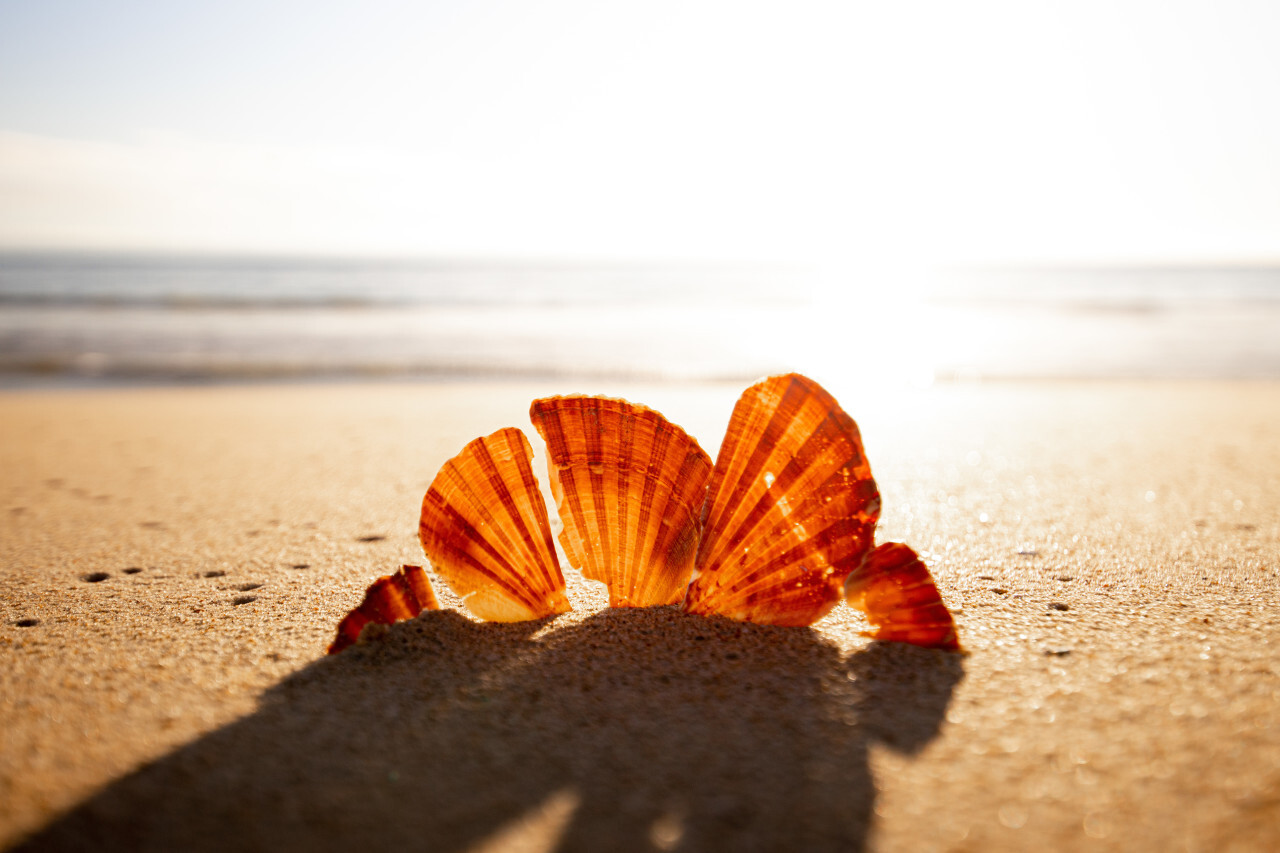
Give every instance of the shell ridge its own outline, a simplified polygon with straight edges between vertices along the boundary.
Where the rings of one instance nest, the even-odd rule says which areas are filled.
[[[636,418],[627,418],[619,411],[615,413],[618,431],[617,457],[620,461],[616,478],[616,492],[611,502],[615,509],[614,529],[617,546],[616,559],[624,573],[624,595],[628,603],[634,598],[637,575],[634,561],[628,560],[628,532],[633,519],[634,502],[630,498],[629,487],[632,467],[625,461],[630,459],[633,446]]]
[[[726,489],[726,483],[739,483],[744,479],[743,472],[750,461],[740,450],[748,442],[759,444],[773,410],[764,406],[763,399],[767,390],[767,380],[746,390],[736,403],[723,441],[717,457],[711,494],[717,498],[712,504],[711,516],[707,520],[706,529],[717,529],[725,524],[722,515],[731,505],[728,499],[737,489]],[[722,458],[726,460],[724,465],[719,464]],[[700,555],[699,564],[703,562]]]
[[[852,433],[840,427],[827,403],[834,404],[828,395],[808,394],[808,398],[822,406],[823,418],[782,466],[774,485],[785,492],[796,476],[824,455],[836,457],[841,445],[856,447],[858,439],[855,427]],[[763,438],[758,446],[770,450],[767,456],[758,452],[752,455],[759,461],[752,471],[743,471],[743,480],[750,485],[751,489],[739,489],[743,499],[739,504],[739,511],[733,515],[724,529],[734,529],[736,533],[726,540],[721,532],[720,538],[725,542],[717,554],[709,555],[704,570],[716,570],[753,532],[753,512],[760,503],[750,504],[750,496],[760,487],[759,472],[771,461],[775,450],[784,455],[788,453],[786,446],[782,446],[775,437],[771,442]],[[787,392],[793,394],[807,393],[809,389],[802,383],[794,380],[787,385]],[[785,408],[797,423],[804,403],[796,404],[792,401]],[[777,415],[782,415],[785,407],[781,404],[765,433],[778,431]],[[767,484],[761,492],[762,496],[770,496],[773,489]],[[766,508],[777,503],[776,496],[772,502],[766,501]],[[852,420],[846,414],[843,419],[852,426]]]
[[[399,618],[409,618],[407,614],[412,614],[417,603],[416,597],[405,576],[402,570],[391,576],[391,582],[397,592],[395,606]]]
[[[509,441],[519,438],[521,454],[517,466],[523,492],[522,499],[536,528],[541,547],[532,530],[527,529],[525,515],[518,514],[517,522],[523,534],[522,542],[526,545],[532,561],[540,570],[549,590],[564,590],[565,584],[553,544],[547,508],[532,466],[533,448],[522,430],[515,429],[508,434]],[[513,459],[515,458],[515,448],[511,447]]]
[[[666,458],[672,446],[671,433],[656,428],[658,424],[651,424],[654,428],[649,457],[642,473],[643,484],[636,526],[637,533],[629,562],[638,576],[646,579],[643,591],[635,590],[636,582],[632,585],[633,599],[648,600],[653,583],[652,574],[648,569],[652,566],[657,543],[661,537],[663,512],[671,500],[671,492],[667,489],[659,490],[662,474],[666,468]],[[662,507],[655,507],[659,491],[664,491]]]
[[[729,554],[722,533],[731,528],[736,496],[740,495],[748,478],[746,473],[756,453],[746,454],[741,449],[753,442],[758,451],[770,422],[775,416],[784,396],[795,385],[791,376],[766,378],[745,390],[736,403],[717,457],[704,503],[701,539],[695,561],[694,580],[687,589],[683,608],[707,613],[720,583],[720,567]],[[777,387],[783,381],[787,381],[787,388],[780,392]]]
[[[699,508],[698,494],[710,470],[710,459],[687,433],[681,447],[674,447],[674,441],[668,444],[662,460],[664,471],[679,459],[680,467],[673,476],[664,478],[663,501],[656,514],[655,533],[649,548],[645,565],[648,581],[646,589],[646,599],[664,604],[675,603],[683,598],[688,585],[699,532]]]
[[[812,585],[819,576],[824,584],[831,583],[832,602],[838,601],[840,590],[846,577],[860,564],[870,539],[870,531],[860,530],[861,525],[854,524],[852,531],[846,528],[830,539],[825,537],[802,540],[789,550],[767,562],[753,566],[747,572],[733,580],[732,584],[718,587],[714,599],[717,606],[730,607],[760,598],[763,593],[775,588],[785,589],[793,583]],[[837,554],[831,553],[835,546],[846,542],[852,546]],[[818,557],[817,565],[805,570],[801,564]],[[829,531],[838,526],[833,524]]]
[[[396,581],[396,576],[389,576],[385,580],[380,578],[372,587],[377,591],[371,598],[372,609],[380,621],[392,622],[408,617],[410,610],[404,591]]]
[[[440,609],[438,600],[422,567],[405,564],[402,568],[407,578],[407,584],[411,591],[415,603],[419,610],[431,610]]]
[[[487,451],[478,440],[464,448],[464,453],[469,453],[465,465],[455,459],[445,464],[428,490],[424,505],[430,498],[437,510],[447,510],[453,517],[465,519],[465,531],[469,540],[484,543],[486,549],[497,553],[496,545],[501,545],[505,553],[515,552],[516,547],[489,507],[490,499],[478,491],[475,484],[467,469],[475,465],[485,475],[481,481],[492,488],[492,480],[476,455],[482,453],[488,456]],[[461,502],[483,522],[487,531],[491,531],[495,541],[491,541],[488,536],[482,536],[469,518],[456,508]],[[438,540],[447,544],[448,538],[442,531],[436,531]],[[422,527],[420,521],[420,541]]]
[[[436,570],[454,587],[456,582],[466,586],[474,586],[455,576],[458,574],[449,567],[450,562],[463,563],[473,571],[502,588],[523,603],[532,613],[539,610],[537,603],[525,595],[523,584],[513,582],[524,577],[504,555],[494,549],[487,539],[464,517],[451,506],[445,505],[444,510],[451,525],[466,536],[468,541],[473,543],[492,559],[487,564],[473,552],[446,540],[433,542],[433,550],[440,552],[439,557],[428,553]],[[458,593],[465,597],[466,593]]]
[[[727,602],[735,598],[755,594],[773,584],[785,586],[788,581],[784,576],[800,571],[802,575],[814,571],[839,573],[841,581],[859,564],[868,547],[871,531],[855,520],[846,518],[834,518],[825,528],[803,537],[794,537],[787,541],[785,549],[772,554],[758,556],[743,565],[735,576],[723,579],[714,592],[714,600]],[[819,564],[807,570],[801,570],[800,563],[812,562],[815,556]],[[795,567],[794,571],[787,573],[788,567]]]
[[[719,511],[713,527],[704,528],[704,534],[714,531],[706,556],[700,554],[698,566],[701,571],[714,571],[719,568],[728,550],[722,531],[738,527],[738,511],[742,505],[734,500],[735,497],[755,487],[759,480],[759,475],[773,455],[786,452],[779,439],[794,421],[802,403],[805,387],[800,383],[793,380],[788,382],[776,405],[768,414],[760,431],[739,467],[736,463],[737,456],[728,457],[726,476],[716,500]],[[737,417],[737,406],[730,424],[731,432]],[[724,490],[724,483],[731,483],[732,489]],[[739,405],[745,400],[752,403],[745,393]],[[744,429],[744,438],[754,437]],[[766,380],[760,387],[767,386],[770,380]]]
[[[795,562],[807,560],[814,555],[821,555],[826,562],[833,563],[857,557],[850,570],[858,566],[866,552],[870,550],[870,540],[873,532],[870,526],[852,517],[834,515],[827,518],[813,520],[823,522],[822,527],[815,524],[807,528],[803,534],[779,539],[780,544],[768,552],[753,550],[749,559],[742,562],[738,575],[722,585],[721,590],[730,591],[765,577],[765,568],[786,565],[787,561]]]
[[[470,508],[488,525],[482,534],[470,521],[465,521],[468,537],[492,556],[511,579],[528,577],[521,569],[525,564],[532,569],[546,587],[535,592],[545,593],[563,586],[563,580],[547,566],[549,556],[538,549],[538,541],[526,524],[522,508],[536,515],[545,513],[545,504],[536,488],[536,480],[530,483],[532,450],[522,432],[514,428],[507,428],[487,437],[503,444],[519,478],[522,493],[519,499],[510,491],[502,470],[486,440],[475,442],[467,459],[482,475],[492,494],[496,495],[510,526],[503,523],[489,507],[490,499],[475,489],[465,471],[456,465],[447,466],[455,487],[469,500]]]
[[[564,462],[570,454],[564,425],[559,412],[540,406],[541,400],[534,402],[531,412],[531,418],[547,446],[548,454],[547,459],[548,477],[561,519],[562,528],[558,538],[571,565],[590,576],[591,569],[594,565],[594,554],[586,554],[569,528],[575,521],[580,530],[585,523],[581,517],[581,508],[577,500],[571,500],[570,496],[578,496],[573,471]],[[570,518],[566,518],[564,511],[567,504]]]
[[[646,473],[646,486],[644,499],[649,505],[646,509],[646,535],[642,550],[637,553],[635,564],[644,579],[644,599],[666,604],[672,593],[666,588],[672,585],[671,569],[666,560],[668,543],[673,532],[670,516],[673,509],[678,509],[680,496],[676,490],[679,474],[673,476],[669,473],[675,462],[674,457],[680,450],[672,434],[664,433],[650,455],[650,466]]]
[[[665,456],[670,438],[655,430],[651,446],[648,465],[642,473],[642,484],[636,523],[636,533],[628,563],[634,566],[647,566],[651,561],[653,544],[660,532],[660,524],[654,525],[655,517],[660,523],[661,513],[655,515],[653,511],[659,484],[653,473],[653,460]],[[663,462],[659,461],[659,471]]]
[[[723,614],[742,621],[788,626],[807,626],[829,613],[840,600],[838,586],[833,583],[794,585],[771,591],[767,598],[756,597],[733,604],[717,601],[714,607],[692,611],[701,615]]]
[[[598,411],[581,407],[578,410],[584,419],[584,431],[587,441],[587,454],[588,476],[594,524],[582,532],[590,538],[595,540],[600,551],[600,562],[602,570],[608,576],[612,568],[616,564],[610,537],[608,507],[605,500],[602,465],[603,454],[601,437],[602,427]],[[588,530],[596,536],[591,538]]]
[[[740,447],[763,431],[763,427],[756,428],[760,421],[766,418],[770,410],[766,408],[763,401],[768,392],[768,386],[771,380],[767,379],[753,385],[746,389],[735,404],[713,468],[703,515],[704,535],[695,564],[700,568],[709,562],[704,550],[715,543],[704,534],[708,531],[719,530],[724,524],[722,516],[729,505],[728,497],[734,490],[726,490],[725,482],[738,482],[741,478],[737,461],[741,456]],[[727,460],[722,466],[721,459]]]
[[[560,407],[553,406],[557,398],[535,400],[531,408],[531,418],[548,446],[548,475],[556,485],[553,489],[563,528],[558,537],[572,566],[577,569],[588,579],[604,582],[605,578],[596,549],[590,547],[588,515],[593,508],[583,506],[583,496],[586,491],[578,481],[578,472],[573,469],[575,450],[570,441],[570,416],[575,420],[579,435],[585,435],[585,420],[581,414],[584,397],[559,398]]]
[[[568,435],[567,412],[550,406],[548,400],[535,400],[530,415],[548,447],[548,476],[557,485],[553,488],[562,524],[559,539],[571,564],[590,579],[602,579],[597,554],[582,534],[588,529],[586,511],[581,500],[583,491],[572,467],[573,450]],[[581,404],[574,397],[566,402],[570,411],[579,410]]]
[[[736,552],[742,542],[749,539],[767,544],[750,550],[751,558],[767,559],[785,539],[788,532],[801,525],[808,532],[814,520],[825,521],[831,518],[851,517],[861,523],[874,526],[878,519],[878,511],[867,513],[867,508],[873,505],[878,492],[872,480],[859,480],[851,487],[845,487],[845,469],[837,468],[818,486],[807,486],[807,496],[786,514],[777,516],[770,527],[764,527],[777,500],[771,505],[769,491],[762,496],[726,550]],[[862,493],[869,490],[873,494],[867,495]],[[869,540],[864,547],[869,550]],[[744,561],[740,555],[739,564]]]
[[[505,430],[501,433],[514,462],[522,490],[521,500],[511,493],[500,467],[487,446],[482,445],[476,459],[488,476],[491,486],[500,499],[500,503],[518,536],[512,542],[504,525],[495,525],[495,531],[506,541],[512,557],[527,559],[530,565],[537,570],[549,590],[555,588],[557,579],[551,576],[543,556],[539,553],[533,531],[527,526],[525,514],[519,510],[527,508],[536,516],[539,506],[545,514],[545,504],[542,500],[531,470],[532,449],[520,430]],[[514,446],[515,438],[519,438],[519,447]]]
[[[589,529],[587,518],[589,509],[583,507],[581,497],[584,490],[578,485],[574,470],[567,468],[558,471],[565,500],[569,510],[569,519],[561,518],[563,526],[559,536],[560,541],[570,559],[570,563],[586,577],[590,579],[603,581],[603,574],[599,565],[599,556],[581,532]]]

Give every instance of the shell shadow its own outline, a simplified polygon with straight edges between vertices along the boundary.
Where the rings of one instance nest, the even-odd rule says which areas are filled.
[[[275,849],[336,850],[393,848],[460,851],[500,839],[514,826],[542,836],[551,850],[858,850],[865,845],[875,793],[866,755],[872,741],[914,752],[934,737],[963,670],[960,656],[880,643],[846,656],[819,633],[687,616],[670,607],[608,611],[533,637],[545,623],[477,624],[449,611],[427,613],[339,656],[320,659],[267,691],[258,710],[120,779],[31,838],[18,849]]]

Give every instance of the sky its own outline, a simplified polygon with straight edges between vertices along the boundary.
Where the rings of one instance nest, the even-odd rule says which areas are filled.
[[[1011,2],[635,2],[391,2],[0,0],[0,248],[382,255],[894,261],[1280,261],[1280,6],[1275,0]]]

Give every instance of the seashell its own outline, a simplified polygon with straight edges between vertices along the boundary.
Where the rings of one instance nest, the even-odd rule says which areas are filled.
[[[700,527],[700,514],[712,460],[690,435],[654,410],[619,399],[573,395],[534,400],[529,417],[547,444],[549,482],[564,526],[559,538],[570,563],[588,578],[607,584],[611,607],[636,607],[680,603],[692,572]]]
[[[790,626],[808,625],[825,615],[839,601],[846,576],[861,563],[871,547],[881,501],[865,455],[857,426],[829,393],[808,377],[790,374],[766,378],[747,389],[736,404],[715,464],[703,513],[703,531],[692,581],[684,603],[685,611],[704,615],[719,614],[743,621]]]
[[[365,626],[369,624],[389,625],[399,621],[415,617],[424,610],[438,610],[439,605],[426,574],[420,566],[405,565],[393,575],[380,577],[369,587],[361,604],[345,617],[339,624],[336,637],[328,649],[328,654],[336,654],[356,642]]]
[[[920,646],[952,650],[960,650],[955,624],[952,615],[943,602],[928,569],[911,548],[902,543],[885,543],[871,551],[860,567],[849,575],[845,584],[845,595],[849,604],[865,612],[876,630],[867,634],[878,640],[905,642]]]
[[[490,621],[509,622],[539,619],[571,610],[552,540],[546,507],[531,467],[532,450],[524,434],[517,428],[506,428],[471,442],[455,457],[444,464],[424,497],[419,527],[420,542],[433,567],[476,617]]]

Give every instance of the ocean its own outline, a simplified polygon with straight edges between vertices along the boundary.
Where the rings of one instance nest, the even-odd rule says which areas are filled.
[[[935,269],[825,265],[376,260],[11,253],[0,255],[0,386],[132,382],[180,382],[387,377],[466,378],[548,377],[655,380],[746,380],[793,369],[847,384],[925,385],[950,380],[1059,379],[1280,378],[1280,267],[1174,267]]]

